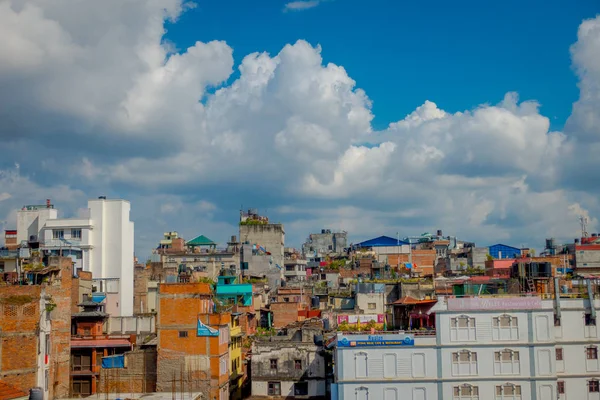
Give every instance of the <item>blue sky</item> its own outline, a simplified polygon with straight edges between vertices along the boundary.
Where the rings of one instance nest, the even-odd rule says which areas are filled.
[[[543,113],[551,119],[552,129],[561,129],[578,95],[577,81],[571,67],[569,47],[576,39],[577,28],[583,19],[593,17],[600,9],[596,1],[580,1],[536,0],[495,2],[470,0],[458,2],[438,1],[420,2],[346,0],[321,1],[316,7],[299,11],[282,12],[287,1],[207,1],[199,0],[196,8],[184,13],[176,23],[167,25],[166,39],[173,42],[179,49],[185,49],[197,41],[224,40],[233,48],[236,66],[246,54],[266,51],[274,56],[286,44],[303,38],[313,45],[321,44],[324,61],[342,65],[373,101],[374,127],[379,130],[410,113],[426,100],[431,100],[451,112],[467,110],[480,104],[501,99],[505,92],[517,91],[523,99],[535,99],[541,103]]]
[[[17,210],[23,205],[42,203],[49,197],[65,216],[78,215],[88,199],[103,195],[131,200],[138,254],[146,255],[166,231],[179,231],[185,238],[203,234],[221,243],[236,233],[239,206],[257,208],[285,226],[287,244],[298,246],[309,233],[325,228],[346,230],[354,242],[382,235],[416,235],[441,229],[447,234],[482,245],[501,243],[539,248],[547,237],[569,242],[579,234],[579,216],[588,216],[590,232],[600,231],[600,187],[596,174],[585,173],[600,169],[600,6],[597,1],[434,1],[424,2],[327,0],[294,3],[315,6],[285,12],[287,1],[197,0],[194,8],[182,0],[106,0],[95,2],[0,1],[0,106],[0,229],[15,227]]]

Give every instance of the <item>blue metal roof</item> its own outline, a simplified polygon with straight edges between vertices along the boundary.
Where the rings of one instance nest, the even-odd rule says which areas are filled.
[[[521,250],[518,248],[502,244],[496,244],[488,247],[489,253],[493,258],[498,259],[505,259],[516,258],[521,255]]]
[[[386,236],[381,236],[376,238],[372,239],[356,244],[355,247],[379,247],[388,246],[407,245],[408,243],[404,241],[394,238]]]

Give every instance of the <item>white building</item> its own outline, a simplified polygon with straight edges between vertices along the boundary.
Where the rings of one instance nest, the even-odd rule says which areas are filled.
[[[332,389],[332,399],[385,400],[600,400],[600,367],[598,357],[599,338],[595,318],[600,305],[600,300],[594,300],[594,308],[590,308],[589,300],[581,298],[562,298],[559,303],[537,297],[477,297],[473,298],[441,298],[435,307],[437,331],[433,332],[387,333],[368,335],[338,333],[335,366],[336,383]]]
[[[88,215],[82,218],[57,218],[57,211],[48,202],[47,206],[27,206],[18,212],[17,230],[19,239],[22,232],[27,232],[26,240],[39,242],[41,250],[65,256],[69,255],[73,258],[76,270],[92,271],[93,283],[96,290],[95,295],[106,298],[106,311],[112,315],[124,316],[133,315],[134,236],[134,225],[130,218],[130,203],[125,200],[100,198],[88,201]]]

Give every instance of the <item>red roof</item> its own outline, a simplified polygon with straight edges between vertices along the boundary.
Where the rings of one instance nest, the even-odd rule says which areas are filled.
[[[114,347],[131,347],[132,345],[130,341],[126,339],[88,339],[90,340],[85,339],[83,340],[71,340],[71,348],[86,348],[107,347],[107,348]]]
[[[476,283],[477,282],[488,282],[492,279],[491,278],[490,276],[471,276],[469,279],[469,281]]]
[[[577,251],[590,250],[600,250],[600,245],[596,244],[586,244],[584,245],[579,245],[575,246],[575,247]]]
[[[435,299],[419,300],[413,297],[409,296],[405,296],[405,297],[399,299],[391,304],[406,305],[427,304],[431,303],[435,303],[438,301]]]
[[[13,386],[8,384],[3,381],[0,381],[0,400],[10,400],[19,398],[24,397],[28,397],[28,394],[18,389]]]

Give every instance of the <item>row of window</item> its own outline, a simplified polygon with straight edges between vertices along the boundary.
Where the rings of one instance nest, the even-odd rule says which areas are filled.
[[[294,369],[297,370],[303,370],[303,364],[301,359],[295,359],[294,362]],[[270,369],[276,371],[278,370],[278,359],[270,359]]]
[[[295,382],[293,385],[294,396],[308,396],[308,382]],[[281,396],[281,382],[268,382],[268,396]]]
[[[587,360],[597,360],[598,358],[598,350],[597,346],[592,345],[585,348],[585,351]],[[559,361],[563,361],[563,349],[561,348],[556,348],[556,360]]]
[[[520,400],[522,397],[522,386],[510,383],[506,383],[504,384],[495,386],[495,390],[494,391],[496,400]],[[480,391],[478,386],[467,384],[453,387],[453,396],[452,400],[480,400]],[[598,379],[592,379],[587,382],[587,388],[589,393],[600,393],[600,385]],[[356,399],[364,399],[368,398],[368,388],[364,387],[356,388]],[[564,381],[557,381],[557,394],[566,394],[566,386]],[[269,389],[269,395],[271,395],[271,391]]]
[[[52,231],[53,237],[53,239],[64,239],[64,235],[65,231],[62,229],[55,229]],[[81,229],[71,229],[71,239],[81,239],[82,235],[82,233]]]

